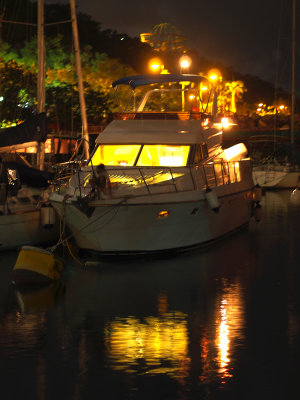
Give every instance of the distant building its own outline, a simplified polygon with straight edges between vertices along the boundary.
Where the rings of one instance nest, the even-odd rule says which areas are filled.
[[[185,37],[183,37],[177,27],[176,27],[171,24],[167,23],[163,23],[153,27],[152,31],[148,33],[141,33],[140,38],[141,42],[149,44],[154,50],[162,52],[170,51],[175,52],[183,52],[185,47]]]

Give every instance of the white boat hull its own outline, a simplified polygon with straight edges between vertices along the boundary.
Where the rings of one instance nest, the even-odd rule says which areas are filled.
[[[253,179],[255,183],[262,187],[267,188],[274,188],[281,189],[296,188],[300,185],[300,171],[294,171],[272,170],[267,170],[253,169]]]
[[[94,202],[95,209],[90,217],[72,203],[66,202],[64,211],[67,224],[79,248],[93,251],[102,254],[124,254],[147,253],[181,250],[210,243],[248,223],[252,214],[253,200],[252,190],[241,187],[240,191],[234,189],[234,193],[230,193],[222,188],[216,188],[216,193],[221,207],[217,213],[210,208],[203,191],[181,193],[169,195],[148,196],[128,200],[122,203]],[[62,213],[62,203],[52,198],[51,202],[58,212]],[[167,217],[158,217],[163,211],[167,211]]]
[[[23,245],[38,245],[52,243],[59,239],[58,223],[47,229],[42,226],[40,209],[34,210],[18,213],[0,215],[0,251],[4,250],[15,249]]]

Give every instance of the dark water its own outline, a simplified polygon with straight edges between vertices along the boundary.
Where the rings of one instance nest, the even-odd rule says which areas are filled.
[[[62,277],[63,284],[34,292],[16,292],[10,283],[10,274],[16,259],[16,253],[0,253],[1,267],[0,292],[0,399],[75,399],[265,399],[293,399],[298,390],[300,351],[300,232],[299,228],[300,208],[289,203],[290,191],[267,192],[263,199],[263,217],[260,223],[251,222],[249,228],[206,250],[170,259],[105,262],[84,268],[73,260],[68,262]]]

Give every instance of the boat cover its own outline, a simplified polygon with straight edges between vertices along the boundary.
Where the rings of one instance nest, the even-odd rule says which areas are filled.
[[[121,84],[126,84],[130,86],[134,90],[136,87],[146,85],[158,83],[184,82],[190,82],[199,83],[206,79],[203,76],[190,74],[147,74],[145,75],[140,75],[125,77],[113,82],[112,86],[115,87]]]
[[[49,181],[53,178],[54,174],[47,171],[41,171],[37,169],[30,167],[26,165],[15,162],[3,162],[3,169],[10,169],[18,171],[18,177],[21,183],[27,184],[28,186],[41,188],[45,188],[49,186]]]
[[[14,127],[3,129],[0,130],[0,148],[7,147],[30,142],[45,142],[47,135],[47,128],[46,113],[39,113],[26,121]]]

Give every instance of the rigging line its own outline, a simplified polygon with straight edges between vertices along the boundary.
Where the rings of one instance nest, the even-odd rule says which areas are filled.
[[[276,66],[277,82],[274,83],[277,84],[277,90],[282,79],[288,75],[290,75],[290,71],[287,73],[290,56],[282,53],[286,53],[286,48],[285,43],[287,34],[285,29],[290,26],[290,7],[286,7],[286,1],[282,0],[279,18],[278,27],[277,50],[276,52],[278,56]],[[284,61],[283,66],[282,64],[280,69],[280,60]],[[290,39],[289,42],[290,44]]]
[[[123,199],[118,203],[108,210],[103,214],[97,217],[95,220],[91,221],[80,229],[77,231],[80,232],[82,231],[92,224],[96,222],[106,215],[114,210],[118,207],[125,201],[129,198],[127,197]],[[72,233],[62,240],[60,238],[57,244],[49,248],[48,250],[54,252],[57,247],[70,239],[75,235]],[[64,199],[63,203],[62,203],[65,209],[65,200],[67,199]],[[115,213],[114,217],[116,215]]]
[[[6,23],[20,25],[32,26],[36,27],[39,25],[36,23],[32,23],[20,21],[8,20],[6,20],[2,18],[0,18],[0,23]],[[62,21],[49,23],[45,23],[44,26],[46,27],[54,25],[65,24],[63,23],[68,23],[73,22],[70,20],[65,20],[67,21]]]
[[[277,122],[277,100],[279,81],[279,69],[280,49],[281,28],[281,19],[283,7],[283,0],[281,2],[281,6],[278,31],[276,49],[275,77],[274,88],[274,99],[275,109],[273,125],[273,151],[275,151],[276,145],[276,138],[277,128],[276,130]]]
[[[91,230],[87,233],[92,233],[97,231],[98,229],[102,229],[114,219],[118,213],[120,209],[120,207],[116,207],[115,209],[115,213],[111,216],[109,220],[106,221],[103,225],[99,226],[98,226],[96,230]],[[113,210],[114,209],[110,210],[113,211]]]
[[[6,23],[20,25],[33,26],[37,26],[37,24],[35,23],[24,22],[20,21],[6,20],[5,20],[1,18],[0,21],[0,23]]]

